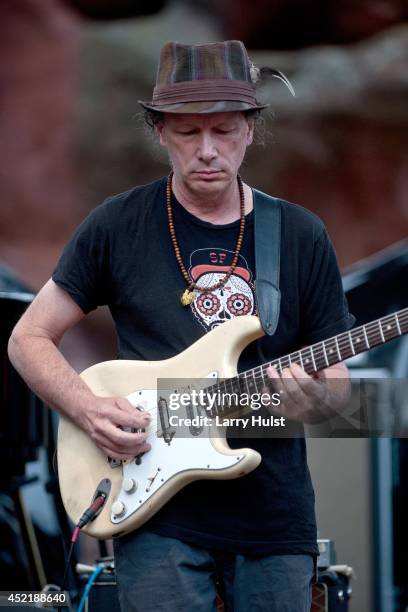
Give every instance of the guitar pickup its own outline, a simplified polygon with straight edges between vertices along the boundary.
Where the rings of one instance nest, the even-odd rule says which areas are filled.
[[[170,428],[169,417],[169,411],[167,402],[165,398],[160,397],[158,404],[158,411],[160,420],[161,430],[157,432],[158,437],[162,437],[166,443],[170,445],[171,441],[175,434],[177,430]]]

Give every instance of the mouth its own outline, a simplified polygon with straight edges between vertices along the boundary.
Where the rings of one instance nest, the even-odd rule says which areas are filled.
[[[194,171],[194,175],[201,177],[199,178],[210,179],[215,178],[220,175],[222,171],[220,170],[197,170],[199,171]]]

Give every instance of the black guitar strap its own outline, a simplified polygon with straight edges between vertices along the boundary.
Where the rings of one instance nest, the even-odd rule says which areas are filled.
[[[266,334],[272,336],[276,330],[279,318],[281,294],[279,288],[280,265],[281,229],[281,205],[280,200],[253,188],[254,198],[255,233],[256,296],[259,316],[262,327]]]

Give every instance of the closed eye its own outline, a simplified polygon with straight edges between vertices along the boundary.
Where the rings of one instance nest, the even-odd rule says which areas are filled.
[[[180,131],[180,129],[177,133],[181,135],[191,135],[197,133],[197,131],[193,129],[193,130]]]
[[[217,134],[222,134],[220,135],[228,134],[234,132],[235,128],[227,128],[229,129],[223,128],[214,128],[213,131]],[[187,136],[196,134],[200,131],[196,129],[191,129],[187,130],[177,130],[178,135],[183,135]]]
[[[219,129],[215,129],[215,132],[221,134],[227,134],[233,132],[235,128],[225,129],[217,128]]]

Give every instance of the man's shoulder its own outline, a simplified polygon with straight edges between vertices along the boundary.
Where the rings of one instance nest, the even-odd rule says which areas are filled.
[[[283,229],[288,231],[293,237],[295,233],[308,238],[312,235],[315,240],[325,232],[325,226],[322,220],[314,213],[300,204],[289,201],[282,198],[265,193],[259,190],[254,190],[255,194],[260,194],[270,200],[271,204],[280,205],[282,213],[282,221]]]
[[[142,208],[146,205],[152,205],[155,199],[160,196],[163,186],[163,181],[166,179],[161,178],[149,183],[135,186],[125,191],[109,196],[100,204],[99,208],[104,209],[107,213],[116,214],[123,212],[118,209],[128,209]]]

